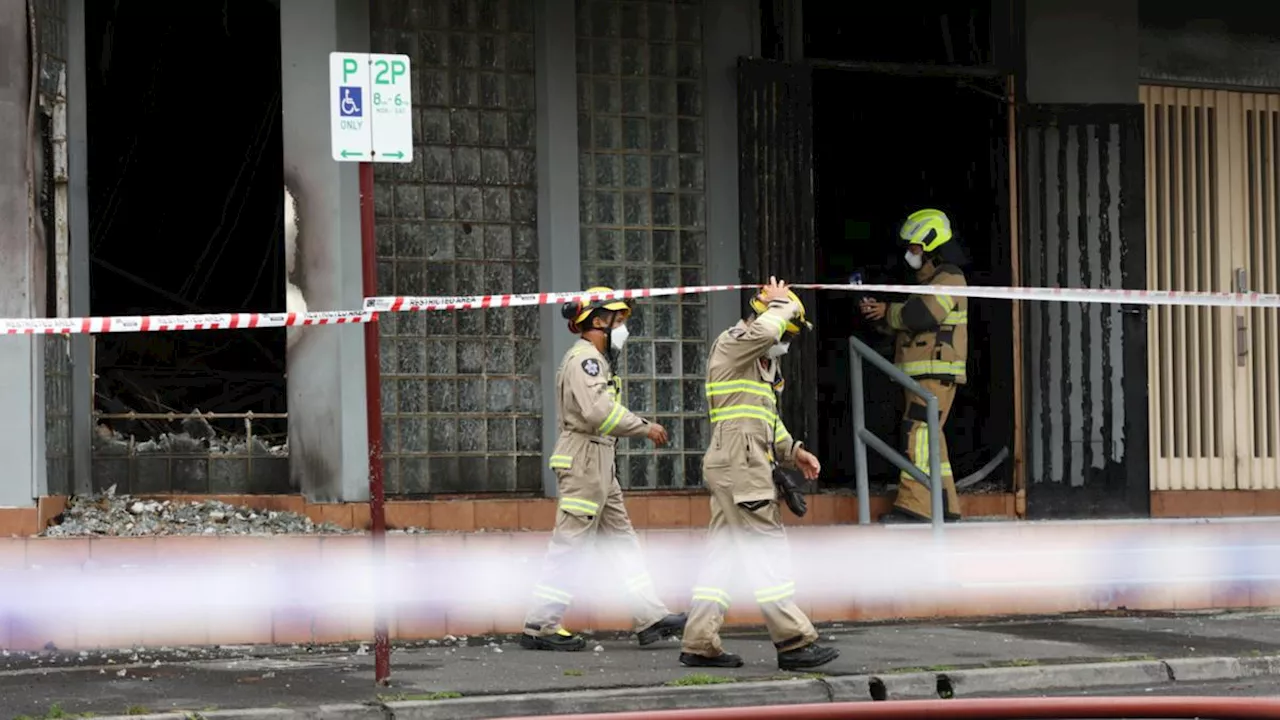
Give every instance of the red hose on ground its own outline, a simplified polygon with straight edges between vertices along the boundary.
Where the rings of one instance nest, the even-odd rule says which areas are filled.
[[[1116,697],[966,699],[840,703],[685,710],[643,711],[611,713],[538,716],[538,720],[904,720],[1038,720],[1135,719],[1184,720],[1199,718],[1206,720],[1247,720],[1280,718],[1280,698],[1156,697]],[[531,716],[502,718],[502,720],[533,720]]]

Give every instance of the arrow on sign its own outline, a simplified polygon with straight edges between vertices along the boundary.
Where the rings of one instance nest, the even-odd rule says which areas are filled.
[[[341,156],[345,158],[348,157],[359,157],[364,154],[361,152],[356,152],[345,150],[345,149],[341,151]]]
[[[404,153],[401,151],[397,151],[395,152],[387,153],[383,153],[383,156],[393,158],[399,159],[404,157]]]

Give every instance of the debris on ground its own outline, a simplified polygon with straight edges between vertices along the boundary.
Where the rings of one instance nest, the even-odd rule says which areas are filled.
[[[251,454],[255,456],[286,457],[290,454],[287,441],[278,445],[269,444],[259,436],[253,436],[251,440],[244,436],[219,432],[197,410],[180,420],[181,432],[162,432],[149,439],[139,441],[101,423],[96,425],[93,441],[93,451],[109,455],[147,454],[184,455],[240,455]]]
[[[101,536],[236,535],[313,534],[359,534],[359,531],[346,529],[332,523],[315,523],[306,515],[284,511],[264,511],[214,500],[191,501],[173,500],[144,500],[116,494],[114,485],[105,492],[97,495],[72,498],[67,507],[40,535],[54,537]]]

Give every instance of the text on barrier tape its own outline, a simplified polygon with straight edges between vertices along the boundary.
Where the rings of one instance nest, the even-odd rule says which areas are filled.
[[[454,296],[426,296],[422,297],[394,296],[366,298],[364,302],[365,310],[381,312],[442,311],[562,304],[568,302],[585,302],[609,299],[631,299],[736,290],[755,289],[759,285],[711,285],[669,288],[623,289],[605,293],[590,293],[583,291],[564,293],[542,293]]]
[[[797,284],[791,288],[806,290],[938,295],[947,295],[984,299],[1221,307],[1280,308],[1280,295],[1260,293],[1222,293],[1150,290],[978,286],[951,286],[888,284]],[[366,298],[365,309],[380,312],[426,311],[447,311],[487,308],[561,304],[565,302],[613,299],[630,299],[735,290],[756,289],[759,285],[714,285],[689,287],[618,290],[606,293],[542,293],[457,296],[394,296]]]
[[[328,311],[322,312],[288,313],[237,313],[67,318],[20,318],[0,319],[0,334],[84,334],[268,328],[357,323],[372,321],[374,313],[363,311]]]
[[[272,328],[373,322],[379,312],[453,311],[476,309],[548,305],[607,299],[633,299],[754,289],[760,285],[739,284],[617,290],[605,293],[577,292],[475,295],[469,296],[393,296],[365,298],[363,310],[292,313],[239,313],[68,318],[0,318],[0,335],[83,334]],[[942,295],[982,299],[1098,303],[1161,306],[1280,308],[1280,295],[1265,293],[1225,293],[1147,290],[981,286],[948,286],[893,284],[820,284],[796,283],[794,289],[841,292]]]

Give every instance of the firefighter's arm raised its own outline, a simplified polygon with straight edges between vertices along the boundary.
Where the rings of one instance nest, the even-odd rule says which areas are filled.
[[[897,331],[889,323],[889,318],[888,314],[893,304],[881,302],[870,296],[861,300],[859,309],[865,319],[869,320],[876,331],[888,335],[895,335]]]
[[[766,311],[758,316],[743,329],[732,331],[722,340],[726,345],[725,349],[740,360],[752,362],[764,355],[770,347],[780,341],[786,331],[788,322],[793,319],[799,309],[799,305],[785,297],[770,302]]]
[[[600,434],[621,437],[643,437],[649,434],[649,423],[626,408],[618,399],[618,390],[605,376],[604,363],[595,355],[588,355],[570,368],[566,380],[569,391],[580,411],[583,420],[591,430]]]
[[[905,330],[911,332],[923,332],[935,329],[945,323],[945,319],[956,307],[956,298],[948,295],[911,295],[904,303],[890,303],[885,319],[887,326],[894,330]],[[938,285],[957,285],[953,278],[945,274],[938,274],[932,284]]]

